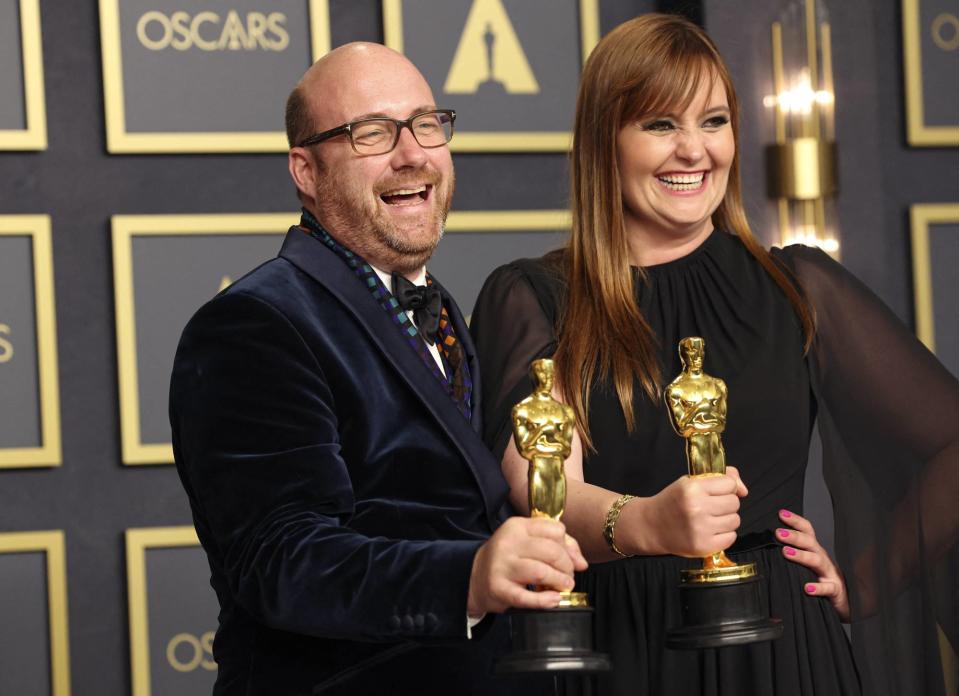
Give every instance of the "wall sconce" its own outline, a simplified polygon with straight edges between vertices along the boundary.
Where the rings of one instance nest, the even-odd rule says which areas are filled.
[[[764,97],[764,106],[774,109],[775,143],[767,147],[767,183],[769,196],[777,200],[780,245],[798,243],[820,247],[838,260],[840,248],[834,200],[837,189],[833,74],[829,23],[823,0],[790,0],[779,20],[771,26],[774,95]]]

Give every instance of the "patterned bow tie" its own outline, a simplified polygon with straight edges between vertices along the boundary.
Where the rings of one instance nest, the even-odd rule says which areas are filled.
[[[435,344],[442,308],[442,298],[440,290],[433,285],[418,286],[411,282],[401,275],[394,272],[392,276],[392,292],[401,307],[407,311],[413,311],[413,318],[420,336],[430,345]]]

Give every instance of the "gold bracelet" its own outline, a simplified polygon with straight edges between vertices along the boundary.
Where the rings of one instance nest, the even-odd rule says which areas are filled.
[[[615,526],[623,507],[636,496],[625,494],[619,497],[610,507],[606,515],[603,531],[604,538],[611,549],[620,556],[625,557],[631,557],[633,554],[627,554],[621,551],[617,546],[615,542]]]

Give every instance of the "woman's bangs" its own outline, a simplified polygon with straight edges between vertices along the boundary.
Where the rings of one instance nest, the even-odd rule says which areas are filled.
[[[682,113],[690,106],[704,84],[711,90],[720,73],[708,55],[685,55],[681,56],[669,56],[667,60],[658,61],[655,69],[651,70],[641,79],[633,81],[624,95],[626,102],[623,112],[624,123],[651,114]]]

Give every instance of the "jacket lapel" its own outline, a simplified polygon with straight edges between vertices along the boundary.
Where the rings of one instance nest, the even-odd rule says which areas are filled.
[[[297,227],[292,227],[285,238],[279,256],[289,261],[320,284],[354,316],[385,359],[422,402],[461,452],[480,489],[489,521],[493,528],[500,520],[498,504],[505,497],[506,487],[499,466],[474,429],[477,425],[479,416],[475,415],[473,425],[465,419],[442,386],[416,353],[405,342],[396,325],[352,271],[333,251]],[[462,340],[474,384],[473,414],[479,414],[477,393],[479,385],[478,360],[464,320],[455,303],[449,301],[450,317],[458,340]],[[446,299],[450,296],[441,288]]]

